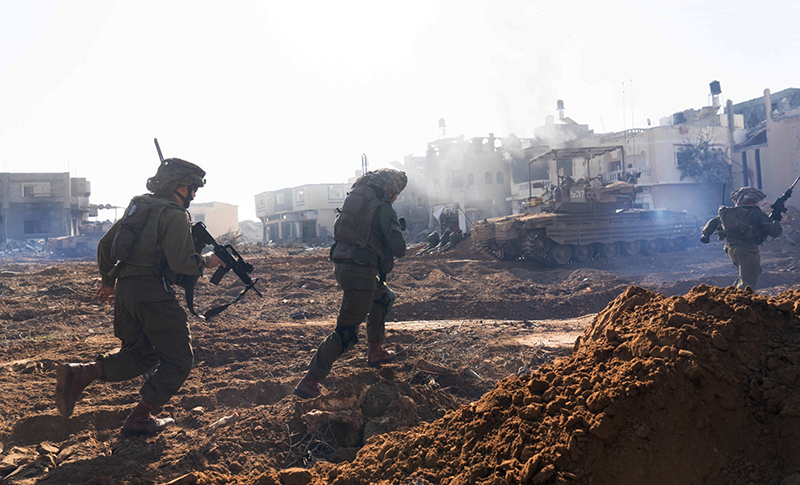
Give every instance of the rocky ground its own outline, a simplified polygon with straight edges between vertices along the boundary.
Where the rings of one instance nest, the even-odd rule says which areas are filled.
[[[196,363],[187,383],[159,414],[174,417],[177,424],[155,438],[120,438],[120,425],[137,400],[140,381],[91,384],[69,420],[58,416],[53,399],[57,363],[89,360],[119,343],[113,335],[111,307],[93,301],[99,277],[91,260],[59,260],[8,255],[0,263],[0,482],[28,484],[413,483],[776,484],[800,483],[800,372],[799,296],[800,236],[787,221],[788,238],[765,242],[759,295],[730,289],[735,270],[717,242],[675,253],[595,260],[581,266],[543,267],[531,263],[495,261],[466,242],[444,254],[409,256],[398,261],[389,283],[399,295],[388,326],[388,347],[399,352],[397,362],[378,368],[366,367],[363,343],[339,360],[320,398],[304,401],[291,394],[317,344],[332,330],[340,298],[324,250],[266,248],[241,251],[255,266],[263,299],[251,293],[212,321],[192,321]],[[201,310],[231,300],[241,288],[230,273],[218,288],[201,280],[195,303]]]

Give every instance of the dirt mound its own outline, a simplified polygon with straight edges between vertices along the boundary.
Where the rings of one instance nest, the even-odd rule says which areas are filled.
[[[593,260],[581,266],[545,267],[523,261],[501,261],[475,254],[463,243],[450,252],[400,258],[388,283],[399,295],[387,327],[388,347],[399,352],[398,361],[376,369],[365,365],[365,340],[336,363],[320,398],[304,401],[291,394],[319,342],[333,330],[341,296],[333,277],[327,249],[242,248],[264,297],[250,294],[211,321],[191,320],[196,364],[184,386],[158,413],[175,418],[177,424],[155,438],[120,439],[118,428],[135,403],[142,380],[92,383],[68,420],[56,414],[53,397],[56,364],[67,361],[84,362],[120,344],[113,334],[111,308],[94,302],[100,275],[91,260],[0,259],[0,474],[2,483],[115,484],[182,484],[369,483],[425,483],[467,479],[476,483],[505,483],[531,473],[543,482],[604,483],[776,483],[792,473],[795,422],[797,344],[792,340],[800,293],[779,293],[800,288],[800,273],[790,268],[800,260],[799,247],[761,253],[764,272],[758,283],[761,296],[700,286],[731,284],[736,272],[718,241],[674,253]],[[230,301],[242,287],[230,273],[217,287],[201,279],[194,301],[199,310]],[[571,358],[573,342],[594,322]],[[224,416],[235,416],[227,425],[211,426]]]
[[[443,418],[410,431],[390,433],[372,438],[352,463],[318,471],[321,480],[336,483],[408,483],[409,477],[419,477],[417,483],[563,483],[624,484],[724,483],[729,484],[776,483],[799,472],[800,462],[800,393],[798,389],[800,291],[790,291],[775,297],[700,285],[684,296],[666,297],[632,286],[600,313],[576,345],[574,353],[527,376],[506,378],[477,402],[452,411]]]

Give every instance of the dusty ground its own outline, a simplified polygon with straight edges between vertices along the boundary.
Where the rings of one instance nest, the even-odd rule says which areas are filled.
[[[139,381],[91,384],[70,420],[59,417],[54,405],[55,367],[61,361],[86,361],[118,344],[111,331],[111,308],[92,301],[99,280],[93,261],[4,258],[0,268],[0,483],[161,484],[182,477],[178,483],[615,483],[706,483],[745,484],[800,483],[800,397],[798,313],[800,248],[784,240],[768,241],[764,248],[760,296],[723,288],[734,280],[734,269],[717,242],[678,253],[598,260],[579,267],[546,268],[523,262],[497,262],[470,247],[468,240],[452,252],[399,259],[389,283],[400,296],[388,327],[389,347],[399,351],[399,361],[375,370],[363,361],[364,343],[339,361],[320,398],[304,402],[291,394],[318,342],[332,330],[339,299],[325,250],[258,249],[243,254],[255,265],[264,299],[251,294],[211,322],[193,321],[196,365],[184,387],[160,412],[175,418],[178,424],[155,438],[120,439],[118,428],[138,398]],[[201,310],[230,299],[240,290],[229,274],[219,288],[201,281],[195,301]],[[214,428],[209,426],[224,416],[235,416],[228,424]]]

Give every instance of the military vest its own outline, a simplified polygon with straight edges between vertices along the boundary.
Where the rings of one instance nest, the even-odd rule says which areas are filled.
[[[372,232],[372,223],[376,210],[382,205],[389,205],[383,197],[379,197],[374,188],[365,183],[354,188],[348,195],[334,223],[334,240],[336,241],[331,249],[330,260],[341,261],[351,260],[359,264],[368,265],[376,265],[384,258],[384,254],[381,243]]]
[[[124,214],[111,246],[112,257],[127,264],[135,266],[158,269],[166,261],[158,237],[158,227],[161,214],[172,202],[166,199],[147,194],[132,199]]]
[[[721,206],[718,212],[721,225],[728,238],[740,239],[742,240],[761,239],[763,235],[763,231],[754,223],[752,215],[758,209],[744,206],[729,207],[725,206]]]

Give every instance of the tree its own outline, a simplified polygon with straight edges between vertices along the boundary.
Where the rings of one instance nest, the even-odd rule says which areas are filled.
[[[680,147],[677,154],[677,166],[681,173],[681,180],[691,178],[712,188],[716,188],[724,184],[729,184],[732,180],[732,170],[731,163],[722,146],[716,143],[710,130],[699,130]]]

